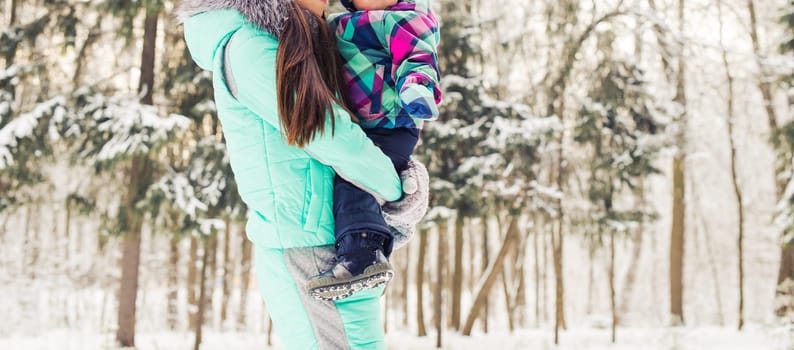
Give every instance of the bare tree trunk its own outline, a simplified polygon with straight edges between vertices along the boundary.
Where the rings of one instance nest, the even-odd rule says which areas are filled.
[[[40,242],[40,249],[45,252],[55,251],[55,249],[49,246],[53,243],[57,246],[60,242],[60,236],[58,231],[59,221],[60,214],[54,206],[49,205],[50,208],[45,209],[49,212],[51,219],[51,237],[41,237],[43,238]],[[49,265],[51,264],[56,268],[65,262],[61,259],[56,259],[59,261],[50,262],[51,255],[45,253],[45,259],[44,263]]]
[[[515,275],[518,280],[516,290],[514,294],[514,321],[517,327],[522,328],[526,326],[526,281],[524,259],[525,261],[526,248],[528,237],[528,232],[522,232],[521,238],[519,242],[515,247],[516,253],[516,259],[514,263],[514,267]]]
[[[234,266],[233,261],[230,257],[231,249],[230,250],[232,231],[231,227],[232,223],[230,217],[227,217],[225,221],[223,256],[222,267],[223,265],[222,280],[221,316],[220,316],[222,329],[226,321],[227,317],[229,298],[231,291],[231,278],[232,280]]]
[[[66,200],[65,207],[65,220],[64,235],[63,250],[64,248],[63,255],[64,261],[68,262],[70,258],[71,234],[71,225],[72,209],[68,199]]]
[[[237,317],[238,330],[244,329],[246,321],[247,300],[250,278],[252,255],[252,244],[243,233],[241,241],[242,241],[242,253],[240,269],[241,288],[240,289],[240,308]]]
[[[674,156],[673,165],[674,198],[673,205],[673,221],[671,238],[670,257],[670,311],[672,318],[672,326],[683,325],[683,272],[684,228],[684,217],[685,213],[684,204],[684,158],[681,154]]]
[[[169,289],[167,299],[167,322],[170,330],[176,330],[178,322],[178,291],[179,287],[178,283],[179,249],[179,245],[180,239],[178,235],[172,234],[170,241],[168,277],[168,287]]]
[[[475,257],[478,251],[477,246],[477,239],[475,239],[474,234],[477,231],[473,228],[475,227],[473,220],[470,219],[466,226],[467,230],[465,235],[468,239],[469,244],[468,251],[468,270],[466,278],[468,283],[468,290],[473,290],[475,281],[476,272],[475,267]]]
[[[153,102],[154,73],[156,49],[156,38],[159,16],[159,9],[154,6],[146,6],[146,15],[144,21],[144,41],[142,49],[142,57],[141,72],[138,90],[142,95],[141,102],[152,106]]]
[[[447,219],[443,219],[439,222],[438,229],[438,251],[436,271],[436,279],[434,295],[434,317],[435,325],[437,330],[436,347],[441,349],[442,343],[443,324],[442,305],[443,305],[442,292],[445,280],[444,276],[445,264],[447,257]]]
[[[609,278],[610,296],[610,306],[612,315],[611,334],[611,339],[612,343],[616,343],[616,330],[618,322],[618,316],[616,306],[615,279],[615,234],[612,230],[610,233],[610,258],[608,278]]]
[[[534,272],[535,290],[535,307],[534,311],[535,317],[535,327],[540,327],[540,308],[541,300],[540,296],[541,284],[540,259],[539,255],[540,251],[539,246],[539,240],[542,229],[542,224],[540,220],[540,215],[535,215],[535,231],[533,237]]]
[[[17,0],[7,0],[6,3],[6,12],[7,16],[6,20],[8,25],[8,28],[12,28],[16,23],[17,11]]]
[[[652,307],[654,320],[661,320],[664,311],[660,304],[662,304],[662,298],[660,294],[664,292],[660,284],[660,280],[665,277],[661,271],[660,265],[663,263],[663,254],[660,254],[659,249],[654,248],[659,246],[658,240],[661,239],[655,233],[651,233],[648,237],[650,240],[649,244],[652,248],[650,254],[651,254],[650,261],[650,274],[651,274],[649,283],[651,287],[650,296],[651,305],[656,307]]]
[[[467,336],[471,335],[472,328],[480,309],[486,303],[488,294],[496,279],[500,274],[504,266],[504,261],[507,253],[516,242],[518,238],[517,217],[513,216],[510,220],[505,238],[501,247],[495,258],[489,265],[483,277],[480,281],[472,306],[465,321],[462,334]]]
[[[15,26],[17,21],[18,0],[7,0],[6,6],[7,22],[7,28],[11,29]],[[5,55],[5,64],[7,68],[14,64],[14,58],[17,50],[13,50]]]
[[[427,335],[424,319],[424,291],[423,287],[424,283],[424,275],[426,256],[426,247],[428,243],[428,233],[424,230],[420,230],[419,234],[420,236],[418,259],[416,270],[416,283],[415,283],[417,298],[417,306],[416,304],[417,315],[418,336],[422,337]]]
[[[512,304],[512,299],[511,295],[509,291],[510,287],[508,283],[507,267],[502,267],[501,277],[505,302],[505,314],[507,318],[508,324],[508,330],[512,333],[515,329],[513,313],[514,307]],[[509,257],[506,257],[506,261],[510,259]]]
[[[127,203],[120,214],[126,218],[127,230],[124,234],[122,246],[123,252],[119,263],[122,271],[120,287],[118,295],[119,306],[118,310],[116,340],[121,347],[134,347],[136,316],[136,303],[137,297],[143,217],[134,207],[139,198],[142,187],[150,182],[151,172],[149,168],[149,160],[144,156],[135,156],[131,161],[128,178],[127,191],[123,203]]]
[[[0,224],[0,243],[1,245],[4,241],[7,235],[8,231],[8,225],[11,217],[11,213],[7,212],[6,213],[3,217],[2,224]]]
[[[685,61],[683,53],[678,57],[677,82],[676,95],[674,100],[680,104],[684,110],[679,121],[682,125],[677,136],[679,148],[673,159],[673,199],[670,256],[670,311],[673,325],[684,325],[683,308],[683,279],[685,219],[686,212],[685,207],[685,191],[686,137],[686,118]],[[683,33],[685,29],[685,21],[684,0],[678,0],[679,33]]]
[[[700,257],[704,255],[703,250],[701,246],[701,241],[696,238],[698,237],[691,237],[690,241],[692,242],[692,252],[693,256],[695,256]],[[694,290],[701,290],[696,288],[700,287],[699,286],[696,281],[692,286]],[[692,322],[698,322],[697,318]],[[697,234],[697,230],[696,228],[696,233],[694,234]],[[693,219],[695,219],[694,216]]]
[[[758,66],[760,75],[759,80],[759,90],[761,91],[768,120],[769,126],[771,131],[777,131],[778,127],[776,113],[774,109],[771,87],[771,85],[765,78],[766,73],[764,67],[761,62],[761,54],[760,42],[757,27],[758,29],[754,0],[747,0],[747,4],[750,20],[750,33],[755,60]],[[786,184],[779,184],[778,187],[782,193],[782,188]]]
[[[754,0],[747,0],[747,5],[750,18],[750,33],[754,56],[760,73],[758,87],[761,92],[770,130],[770,134],[774,137],[778,137],[778,126],[776,113],[774,108],[772,92],[772,86],[766,78],[766,72],[761,61],[761,49]],[[784,284],[786,280],[790,280],[794,281],[794,244],[783,244],[781,248],[780,267],[779,265],[776,293],[776,298],[782,300],[789,298],[794,298],[794,295],[789,295],[785,288],[779,288]],[[787,178],[781,174],[786,170],[778,165],[775,168],[776,203],[782,199],[783,194],[786,184],[785,180]],[[778,303],[781,307],[774,312],[779,315],[784,314],[784,309],[787,303]]]
[[[504,294],[506,302],[509,329],[512,333],[513,329],[519,328],[523,325],[525,304],[525,298],[523,294],[525,293],[523,264],[527,234],[528,231],[520,231],[516,240],[505,259],[506,266],[503,269],[502,274]]]
[[[621,296],[621,302],[619,307],[618,318],[621,323],[625,322],[624,317],[629,311],[634,287],[636,280],[636,276],[641,258],[642,246],[645,228],[644,224],[645,220],[640,220],[633,241],[633,247],[631,260],[632,262],[629,266],[622,289]],[[641,210],[645,210],[645,190],[644,179],[640,178],[638,182],[638,187],[640,203],[638,205]]]
[[[135,156],[132,161],[127,194],[124,203],[129,231],[125,233],[123,245],[123,254],[121,262],[122,272],[122,277],[119,295],[118,324],[116,339],[121,346],[128,347],[134,347],[136,301],[137,297],[142,221],[141,213],[134,209],[142,188],[147,186],[151,182],[150,177],[149,160],[144,156]],[[153,6],[147,6],[145,13],[139,91],[143,91],[144,86],[148,87],[148,91],[141,97],[141,103],[149,105],[153,104],[151,88],[154,84],[154,63],[158,22],[160,9]]]
[[[558,210],[556,230],[552,228],[551,236],[553,264],[555,275],[555,315],[554,338],[555,344],[559,344],[559,328],[566,328],[564,313],[564,289],[563,268],[563,252],[564,242],[563,231],[565,220],[565,212],[562,197],[557,200],[557,210]],[[566,133],[564,127],[559,139],[559,146],[557,156],[557,160],[555,177],[557,188],[561,193],[565,187],[565,173],[566,169],[565,152],[565,147]],[[560,99],[560,105],[559,109],[562,117],[564,110],[564,97]],[[573,57],[569,57],[568,60],[573,60]]]
[[[208,239],[213,242],[209,244],[212,248],[211,252],[212,256],[209,260],[210,265],[208,267],[208,277],[207,275],[208,282],[206,286],[206,294],[205,303],[207,304],[205,308],[205,313],[202,317],[204,318],[206,324],[212,327],[216,326],[215,325],[214,301],[215,287],[217,283],[217,257],[218,233],[213,233]]]
[[[488,229],[487,216],[482,219],[481,235],[482,233],[482,243],[483,247],[482,252],[482,271],[484,276],[490,263],[489,250]],[[486,295],[486,300],[482,309],[481,317],[483,330],[484,334],[488,332],[489,304],[488,296]]]
[[[555,326],[554,334],[555,344],[559,344],[559,329],[561,328],[565,329],[564,310],[563,303],[564,295],[562,255],[563,249],[563,222],[562,211],[560,211],[560,216],[556,230],[552,231],[551,237],[553,261],[555,276]]]
[[[685,187],[686,139],[686,114],[685,63],[682,46],[678,59],[678,66],[676,72],[676,95],[673,100],[681,105],[683,112],[678,121],[681,125],[676,136],[677,151],[673,158],[672,170],[673,184],[672,224],[671,229],[669,263],[670,309],[671,321],[672,325],[682,325],[684,321],[683,316],[683,269],[685,221]],[[685,33],[684,0],[678,0],[679,33]],[[667,46],[661,37],[662,28],[656,24],[654,28],[661,46]],[[666,72],[670,66],[667,56],[661,55],[661,61]],[[655,1],[649,0],[648,3],[652,10],[657,11]],[[673,81],[672,75],[668,75],[668,80]],[[654,294],[657,289],[653,288]]]
[[[97,42],[101,35],[101,25],[103,17],[99,13],[94,24],[89,31],[85,41],[78,51],[75,61],[75,68],[72,79],[76,87],[82,85],[82,77],[87,55],[88,55],[91,46],[92,46]]]
[[[26,204],[25,208],[24,231],[24,238],[22,254],[21,261],[22,259],[22,264],[20,264],[20,274],[27,274],[27,270],[29,265],[28,258],[29,260],[28,254],[29,248],[33,243],[30,233],[31,219],[32,216],[31,211],[31,206]]]
[[[454,261],[452,255],[454,251],[454,221],[449,220],[445,220],[447,230],[444,234],[445,240],[445,260],[443,276],[445,276],[442,295],[445,303],[443,307],[442,313],[444,313],[445,329],[451,329],[450,311],[452,308],[452,297],[451,299],[453,282],[452,277],[454,270]],[[453,229],[452,235],[450,235],[449,228]]]
[[[212,271],[213,262],[215,259],[216,251],[215,246],[217,239],[214,238],[215,234],[213,236],[206,238],[199,285],[199,296],[196,326],[195,331],[194,350],[199,350],[202,339],[202,332],[204,321],[204,317],[207,307],[212,305],[206,299],[211,298],[211,294],[209,285],[213,284],[214,271]]]
[[[268,346],[272,346],[272,341],[273,327],[273,323],[272,318],[268,317],[267,339],[267,344]]]
[[[519,282],[518,287],[516,293],[515,311],[516,317],[516,323],[519,328],[524,328],[527,322],[526,319],[526,314],[525,310],[527,306],[526,301],[526,279],[523,264],[518,271],[519,277]]]
[[[198,272],[197,273],[198,255],[198,247],[199,241],[197,237],[191,235],[190,239],[189,256],[187,276],[187,291],[188,313],[188,325],[189,329],[196,329],[196,325],[197,321],[196,316],[198,309],[198,300],[196,292]]]
[[[705,248],[714,287],[715,295],[714,297],[718,314],[719,325],[724,327],[725,321],[722,303],[720,281],[717,265],[715,261],[714,254],[712,248],[712,244],[707,226],[701,214],[704,210],[698,210],[696,219],[698,224],[696,231],[696,234],[703,238]],[[687,180],[692,184],[693,190],[692,189],[694,203],[695,207],[699,207],[699,202],[697,194],[694,188],[695,182],[691,177]]]
[[[587,267],[588,271],[587,288],[587,301],[586,314],[590,316],[593,312],[594,299],[595,279],[595,256],[596,250],[595,243],[591,240],[587,242],[588,248],[588,262]]]
[[[96,237],[96,250],[99,252],[106,253],[105,250],[105,246],[107,246],[108,240],[100,230],[96,230],[94,233],[94,237]],[[86,220],[87,221],[83,223],[83,232],[87,232],[92,231],[85,228],[87,227],[91,227],[91,223]]]
[[[462,255],[463,247],[463,234],[464,218],[459,212],[455,220],[454,263],[454,267],[452,279],[452,307],[450,321],[451,327],[455,330],[459,330],[460,326],[461,310],[461,299],[463,271]]]
[[[549,223],[549,217],[546,217],[544,221],[544,226],[549,228],[548,235],[545,231],[541,237],[542,244],[541,255],[542,259],[541,278],[541,297],[542,301],[541,305],[542,309],[541,312],[544,323],[550,321],[549,298],[549,271],[553,269],[553,266],[550,266],[550,254],[553,254],[553,249],[550,249],[551,242],[553,233],[554,225]]]
[[[135,347],[135,341],[136,305],[138,286],[138,279],[140,255],[141,237],[141,218],[137,215],[133,213],[128,213],[129,232],[124,233],[122,246],[123,252],[120,262],[120,266],[122,271],[120,287],[118,296],[119,300],[118,315],[118,327],[116,335],[116,341],[123,347]],[[134,210],[129,207],[122,210],[130,211]]]
[[[41,238],[40,236],[41,220],[33,220],[28,233],[28,238],[29,236],[27,247],[30,251],[30,260],[29,264],[30,270],[30,278],[35,280],[37,272],[37,268],[39,257],[39,251],[41,247]],[[31,217],[36,218],[41,218],[41,201],[37,199],[33,205],[32,203],[33,215],[28,211],[28,220],[31,220]]]
[[[409,318],[409,308],[408,297],[410,261],[411,254],[407,245],[403,250],[403,258],[401,271],[401,275],[400,301],[402,308],[402,312],[403,316],[402,320],[402,324],[404,328],[408,328]]]
[[[786,281],[794,282],[794,255],[794,244],[789,244],[784,246],[784,251],[781,258],[781,263],[778,276],[778,286],[776,290],[776,297],[780,300],[791,300],[792,294],[794,292],[794,288],[788,287],[785,286]],[[775,314],[782,317],[790,310],[794,307],[790,301],[788,303],[784,302],[778,302],[779,307],[775,310]]]
[[[738,329],[741,330],[744,324],[744,294],[743,290],[744,286],[743,251],[744,221],[744,204],[742,195],[738,180],[737,157],[737,152],[735,140],[734,129],[735,116],[734,113],[734,78],[731,73],[730,66],[727,55],[727,51],[724,46],[723,37],[722,0],[717,1],[719,20],[719,37],[720,41],[722,60],[724,66],[728,92],[727,107],[728,121],[727,119],[728,138],[730,146],[730,158],[732,183],[737,202],[738,228],[737,246],[738,256],[738,289],[739,293],[738,310]],[[752,0],[749,0],[749,7],[753,13]]]

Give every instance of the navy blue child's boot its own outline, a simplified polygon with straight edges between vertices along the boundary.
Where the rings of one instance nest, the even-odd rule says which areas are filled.
[[[338,300],[346,298],[359,291],[378,287],[390,281],[395,274],[383,251],[386,239],[376,234],[370,234],[365,232],[345,235],[337,244],[337,256],[334,260],[330,269],[314,277],[307,282],[306,288],[313,297],[322,300]]]

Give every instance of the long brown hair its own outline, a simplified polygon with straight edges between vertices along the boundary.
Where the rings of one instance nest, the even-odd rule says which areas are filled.
[[[289,144],[302,147],[309,142],[319,133],[323,133],[327,114],[330,113],[332,134],[335,116],[332,108],[333,102],[345,107],[346,96],[342,70],[342,63],[335,39],[324,19],[304,9],[292,2],[286,23],[279,39],[276,72],[279,117]]]

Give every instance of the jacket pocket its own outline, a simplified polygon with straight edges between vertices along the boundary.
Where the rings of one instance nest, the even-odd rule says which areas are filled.
[[[314,160],[310,160],[307,168],[306,181],[304,196],[303,223],[303,227],[304,231],[317,232],[319,228],[324,202],[326,200],[325,195],[328,184],[323,175],[321,166]]]

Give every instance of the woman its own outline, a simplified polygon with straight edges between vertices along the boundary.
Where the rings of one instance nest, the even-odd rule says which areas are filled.
[[[180,16],[184,22],[185,38],[192,57],[201,68],[212,71],[216,105],[225,136],[231,163],[241,196],[251,210],[245,231],[255,247],[256,271],[261,291],[280,339],[287,349],[385,349],[379,304],[382,287],[364,291],[337,302],[318,301],[310,297],[303,288],[306,280],[330,267],[334,253],[334,223],[332,211],[333,177],[338,174],[382,200],[395,201],[401,197],[401,182],[390,161],[366,136],[350,116],[337,96],[343,96],[342,68],[334,39],[322,18],[327,0],[187,0],[181,5]]]

